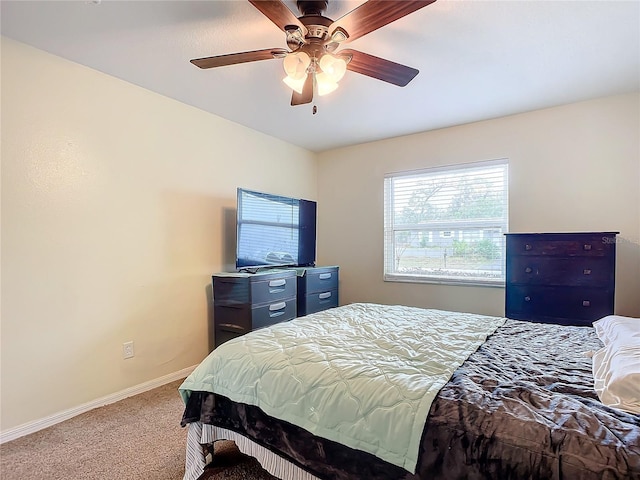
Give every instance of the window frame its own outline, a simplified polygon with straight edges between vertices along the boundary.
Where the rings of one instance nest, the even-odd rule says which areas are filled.
[[[384,177],[384,205],[383,278],[384,282],[403,282],[471,286],[479,286],[504,288],[506,272],[506,254],[505,247],[506,243],[504,234],[508,232],[509,216],[509,158],[500,159],[441,166],[416,170],[387,173]],[[402,229],[394,228],[394,210],[392,180],[401,178],[422,175],[426,178],[447,172],[454,174],[459,171],[493,167],[500,166],[504,167],[502,189],[504,213],[502,218],[484,219],[430,221],[426,230],[424,224],[417,224],[409,229],[406,224]],[[501,253],[501,278],[466,278],[462,277],[456,278],[444,275],[440,276],[432,274],[413,274],[396,272],[395,267],[391,267],[394,271],[388,271],[389,267],[395,264],[396,254],[394,239],[397,231],[419,231],[430,236],[451,239],[457,239],[460,232],[465,227],[472,228],[482,232],[498,229],[502,231],[502,238],[500,243]],[[444,232],[451,233],[449,237],[444,236]]]

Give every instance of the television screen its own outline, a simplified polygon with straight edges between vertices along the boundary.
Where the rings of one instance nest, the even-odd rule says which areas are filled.
[[[237,188],[237,227],[236,266],[238,270],[263,267],[286,266],[314,266],[316,249],[316,202]]]

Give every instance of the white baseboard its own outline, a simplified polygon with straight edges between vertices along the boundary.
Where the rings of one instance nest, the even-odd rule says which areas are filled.
[[[95,408],[101,407],[153,389],[187,376],[195,369],[196,365],[181,370],[109,395],[64,411],[56,413],[50,416],[20,425],[16,427],[0,432],[0,444],[16,439],[54,425],[86,412]]]

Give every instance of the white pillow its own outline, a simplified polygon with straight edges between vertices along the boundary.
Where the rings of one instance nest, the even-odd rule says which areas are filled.
[[[605,346],[593,355],[594,388],[603,404],[640,415],[640,318],[624,317],[611,315],[593,323],[596,333]]]
[[[632,337],[640,334],[640,318],[627,317],[616,315],[609,315],[592,323],[594,327],[597,335],[604,344],[607,345],[620,339],[624,341],[624,338],[628,336]]]

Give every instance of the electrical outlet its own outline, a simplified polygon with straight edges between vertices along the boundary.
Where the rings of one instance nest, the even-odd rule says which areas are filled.
[[[134,341],[131,341],[123,343],[123,359],[126,359],[134,357]]]

